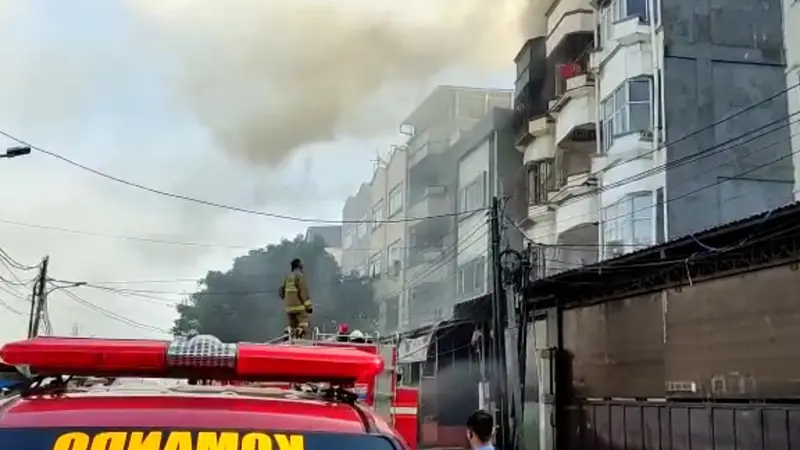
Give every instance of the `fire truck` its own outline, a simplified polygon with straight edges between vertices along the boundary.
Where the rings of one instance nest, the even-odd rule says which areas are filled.
[[[368,450],[417,450],[417,391],[397,387],[396,347],[374,343],[360,344],[319,339],[271,344],[246,343],[226,344],[209,335],[168,341],[41,337],[9,343],[0,349],[1,360],[31,376],[18,394],[0,400],[0,442],[25,450],[164,450],[216,449],[221,450],[322,450],[332,446]],[[118,380],[126,378],[161,378],[186,381],[177,385],[130,384],[111,382],[99,387],[74,387],[69,384],[73,377],[101,377]],[[188,380],[206,380],[210,382],[190,384]]]

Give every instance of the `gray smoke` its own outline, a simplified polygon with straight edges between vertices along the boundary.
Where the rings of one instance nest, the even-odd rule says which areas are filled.
[[[222,3],[216,0],[173,1],[157,0],[129,0],[150,28],[160,51],[176,65],[172,84],[181,102],[211,131],[219,144],[236,156],[255,164],[278,165],[297,149],[308,144],[331,140],[343,131],[363,135],[383,130],[372,129],[377,125],[395,123],[407,110],[398,111],[410,86],[420,86],[447,68],[459,67],[485,73],[508,66],[522,41],[521,32],[527,0],[407,0],[403,2],[344,0],[232,0]],[[377,107],[369,102],[377,96],[385,101]],[[369,127],[362,123],[364,117],[371,118]],[[373,106],[367,114],[362,109]]]

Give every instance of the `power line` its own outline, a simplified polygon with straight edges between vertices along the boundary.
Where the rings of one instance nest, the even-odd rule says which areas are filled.
[[[4,250],[0,246],[0,260],[5,262],[16,269],[25,271],[38,269],[40,265],[25,265],[19,262],[12,257]]]
[[[80,169],[114,182],[161,196],[225,210],[253,215],[297,222],[325,224],[341,224],[350,223],[357,224],[364,223],[368,224],[385,223],[401,223],[412,222],[471,214],[481,210],[464,212],[448,213],[417,218],[407,218],[380,220],[329,220],[294,216],[249,209],[196,198],[180,194],[173,193],[151,187],[115,176],[82,164],[64,156],[29,143],[6,131],[0,130],[0,134],[20,144]]]
[[[149,331],[153,331],[166,334],[171,334],[171,332],[160,328],[138,322],[126,317],[100,307],[80,297],[69,289],[63,289],[62,292],[71,299],[77,303],[102,315],[118,322],[137,328]]]
[[[702,191],[719,185],[730,180],[723,178],[715,182],[664,201],[664,205],[677,200],[688,197]],[[737,174],[737,177],[751,173],[790,157],[797,152],[792,152],[760,165],[756,166],[752,168]],[[794,137],[800,134],[800,132],[796,132],[787,137],[778,139],[768,145],[757,148],[744,156],[747,157],[773,147],[783,142],[788,142]],[[608,222],[627,217],[638,212],[645,211],[653,207],[649,206],[610,218],[603,219],[603,222]],[[524,236],[524,239],[534,242],[514,223],[514,227]],[[729,150],[751,141],[744,141],[726,148],[725,150]],[[551,233],[537,238],[539,239],[546,238],[550,238],[558,235],[558,233]],[[579,219],[585,215],[582,214],[563,219],[565,220]],[[762,137],[775,131],[774,131],[757,136],[755,139]],[[596,191],[580,195],[594,195]],[[791,123],[783,126],[786,127],[791,126]],[[720,167],[725,164],[721,164],[715,167]]]
[[[592,190],[574,195],[560,205],[565,206],[589,196],[608,191],[645,179],[662,172],[696,162],[707,157],[744,145],[798,123],[800,119],[793,121],[787,122],[788,119],[800,113],[799,111],[750,130],[692,154],[683,157],[657,166],[621,179],[615,182],[604,185]],[[599,172],[603,173],[607,169],[619,167],[629,162],[651,155],[653,151],[642,155],[610,165]],[[747,136],[760,131],[764,132],[741,142],[736,142]],[[775,125],[781,125],[768,131],[764,131]],[[720,164],[714,167],[719,167],[725,164]],[[734,142],[734,145],[726,146]],[[745,156],[750,156],[753,152]]]
[[[251,250],[257,247],[245,245],[183,241],[179,241],[114,234],[42,224],[31,223],[7,219],[0,219],[0,224],[36,229],[101,238],[106,238],[138,242],[156,244],[192,247],[229,249],[234,250]],[[346,247],[342,249],[349,251],[360,251],[376,253],[385,250],[383,248]],[[401,246],[398,248],[405,249],[416,248],[413,246]],[[461,214],[468,214],[472,212],[462,212]],[[453,231],[452,228],[447,234]]]
[[[794,89],[800,87],[800,82],[779,91],[768,97],[741,109],[720,119],[672,141],[667,142],[648,152],[622,162],[624,163],[632,161],[639,158],[652,155],[658,151],[662,150],[712,129],[737,117],[747,112],[755,109],[768,103],[778,98],[783,95],[788,95],[789,91]],[[766,127],[778,122],[776,121],[766,125]]]

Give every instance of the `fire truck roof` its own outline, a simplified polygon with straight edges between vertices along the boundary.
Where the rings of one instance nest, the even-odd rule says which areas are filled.
[[[363,418],[353,405],[304,397],[302,393],[264,389],[258,394],[256,390],[225,386],[178,386],[162,387],[150,385],[123,385],[72,391],[56,396],[14,397],[0,401],[0,428],[39,428],[108,427],[117,428],[124,427],[218,429],[278,429],[288,431],[314,431],[363,434],[366,428]]]

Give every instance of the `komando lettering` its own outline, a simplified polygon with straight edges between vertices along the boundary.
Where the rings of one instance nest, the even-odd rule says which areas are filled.
[[[222,432],[206,431],[195,432],[187,431],[108,431],[91,435],[84,432],[73,432],[62,434],[55,442],[51,450],[305,450],[304,436],[300,435],[270,434],[259,432],[248,432],[244,433],[229,431]]]

